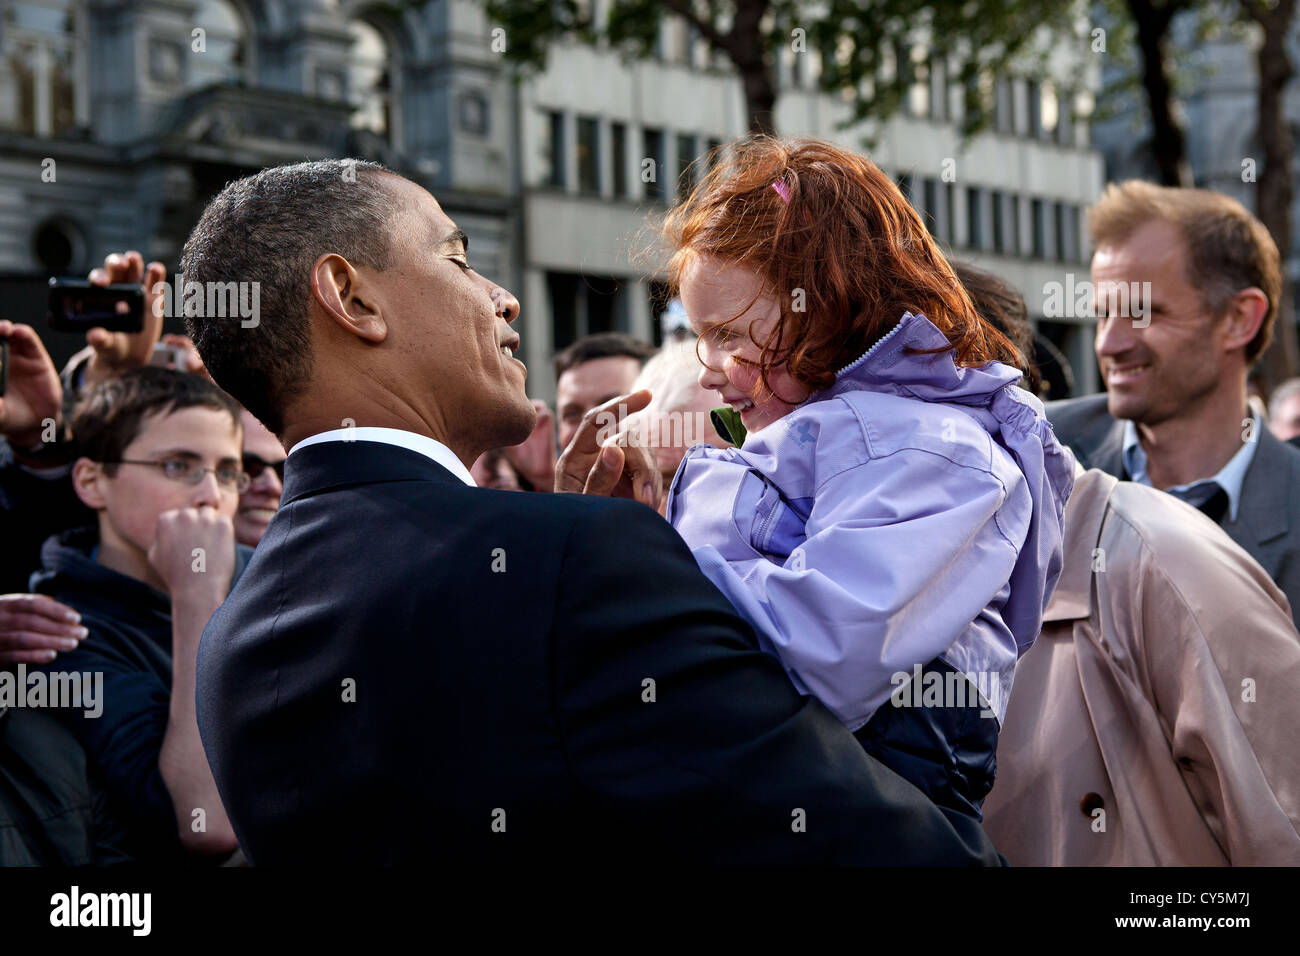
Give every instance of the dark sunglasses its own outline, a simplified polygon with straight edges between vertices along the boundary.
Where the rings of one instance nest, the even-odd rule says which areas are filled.
[[[265,468],[269,467],[274,470],[282,484],[284,479],[284,459],[274,462],[269,462],[256,455],[249,453],[244,453],[242,457],[243,470],[253,481],[257,480]]]

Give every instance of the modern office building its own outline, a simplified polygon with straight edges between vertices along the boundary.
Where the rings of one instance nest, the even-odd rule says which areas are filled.
[[[746,133],[746,117],[739,79],[681,20],[664,20],[655,58],[630,64],[615,52],[571,43],[556,44],[544,73],[512,83],[498,32],[475,0],[438,0],[408,5],[330,0],[0,0],[0,268],[13,290],[54,273],[82,273],[113,249],[136,248],[175,267],[182,243],[208,198],[227,181],[268,165],[331,156],[376,158],[429,188],[470,236],[474,267],[511,285],[523,304],[521,328],[533,395],[553,396],[552,354],[582,333],[619,328],[656,340],[663,297],[652,224],[710,149]],[[912,80],[902,113],[877,130],[869,155],[899,183],[951,252],[1002,275],[1024,294],[1042,331],[1065,351],[1084,392],[1096,387],[1089,321],[1083,316],[1043,314],[1053,284],[1087,276],[1082,212],[1102,187],[1102,156],[1091,146],[1087,117],[1099,70],[1083,41],[1052,50],[1045,69],[988,79],[991,128],[965,145],[958,135],[962,92],[919,44],[895,57]],[[867,127],[842,128],[850,104],[816,90],[820,54],[792,45],[778,57],[777,126],[784,135],[821,136],[861,149]]]

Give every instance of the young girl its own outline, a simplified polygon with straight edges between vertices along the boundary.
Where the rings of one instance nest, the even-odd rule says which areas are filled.
[[[1073,460],[1055,439],[1038,401],[1019,388],[1016,348],[980,318],[923,224],[892,181],[868,160],[828,143],[760,138],[740,145],[669,215],[665,231],[673,252],[669,270],[699,339],[702,387],[718,391],[731,410],[734,448],[695,447],[687,453],[668,492],[666,516],[690,546],[701,568],[754,627],[764,648],[778,657],[801,692],[819,697],[873,754],[945,806],[976,816],[993,780],[998,723],[1003,718],[1017,658],[1034,641],[1061,567],[1063,508],[1073,482]]]

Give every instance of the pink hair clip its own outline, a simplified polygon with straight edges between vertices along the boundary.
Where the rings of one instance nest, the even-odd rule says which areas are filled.
[[[773,188],[787,206],[790,204],[790,186],[782,179],[778,179],[771,184],[771,188]],[[804,225],[809,225],[808,211],[804,209],[801,217]]]

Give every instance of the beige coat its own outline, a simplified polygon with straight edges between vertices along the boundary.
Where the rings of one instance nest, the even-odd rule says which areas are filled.
[[[1300,644],[1286,598],[1260,566],[1207,517],[1170,495],[1093,470],[1078,475],[1066,512],[1064,569],[1045,617],[1042,634],[1018,665],[998,751],[996,784],[984,807],[987,832],[1013,865],[1300,865]]]

